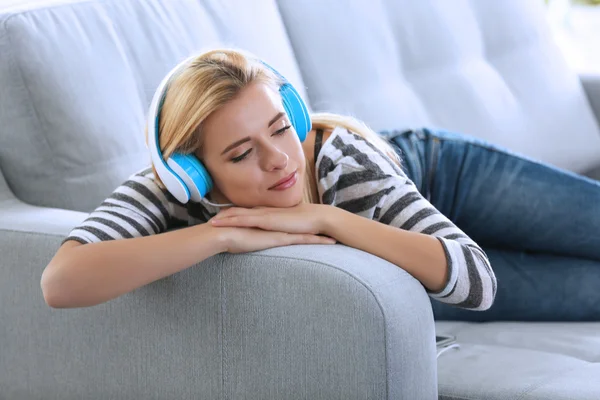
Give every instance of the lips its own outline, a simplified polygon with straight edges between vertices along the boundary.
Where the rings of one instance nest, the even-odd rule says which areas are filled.
[[[274,188],[292,179],[294,176],[296,172],[296,170],[289,175],[283,178],[269,188],[269,190]]]

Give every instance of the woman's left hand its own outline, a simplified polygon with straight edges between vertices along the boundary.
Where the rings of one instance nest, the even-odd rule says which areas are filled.
[[[287,208],[263,207],[252,208],[232,207],[227,209],[219,213],[209,221],[213,226],[222,227],[253,227],[265,230],[276,231],[291,233],[327,234],[326,229],[328,220],[335,211],[333,206],[318,204],[303,204]]]

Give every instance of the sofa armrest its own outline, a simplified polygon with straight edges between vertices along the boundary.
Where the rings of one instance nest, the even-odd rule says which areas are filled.
[[[580,75],[580,79],[588,99],[591,107],[595,115],[599,125],[600,125],[600,74],[583,74],[585,75]]]
[[[36,206],[25,203],[15,197],[8,185],[1,171],[0,172],[0,230],[4,230],[3,234],[7,234],[11,231],[20,232],[27,232],[54,235],[62,235],[66,237],[70,230],[84,220],[88,215],[82,212]],[[6,253],[0,252],[1,255]]]
[[[88,214],[83,212],[29,205],[17,199],[6,200],[0,203],[0,230],[20,232],[28,232],[66,237],[70,230],[84,220]]]
[[[182,271],[94,307],[73,309],[51,309],[44,302],[39,283],[42,271],[62,238],[62,234],[1,229],[0,234],[0,251],[10,257],[0,260],[0,346],[3,360],[0,364],[0,386],[7,398],[102,398],[118,396],[124,398],[322,398],[437,399],[437,378],[433,315],[429,298],[420,283],[403,270],[377,257],[342,245],[297,245],[238,255],[220,254]]]

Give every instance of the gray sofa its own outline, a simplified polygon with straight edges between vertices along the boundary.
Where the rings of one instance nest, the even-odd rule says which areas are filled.
[[[293,246],[241,255],[220,255],[102,305],[84,309],[55,310],[45,305],[40,288],[40,275],[64,236],[129,175],[149,162],[142,132],[146,110],[156,85],[172,65],[192,52],[220,44],[247,48],[278,67],[300,90],[312,109],[348,113],[364,119],[376,130],[412,127],[440,127],[477,136],[572,171],[599,177],[600,165],[600,77],[588,76],[583,80],[570,70],[550,37],[540,0],[448,1],[387,0],[376,2],[269,0],[86,0],[46,2],[0,9],[0,331],[0,399],[45,399],[436,399],[600,399],[600,323],[556,323],[435,321],[430,301],[421,285],[403,270],[373,256],[345,246]],[[462,347],[435,357],[434,333],[455,333]]]

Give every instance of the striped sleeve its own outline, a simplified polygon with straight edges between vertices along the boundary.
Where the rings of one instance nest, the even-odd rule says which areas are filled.
[[[151,168],[147,168],[132,175],[92,212],[88,216],[80,225],[75,227],[63,241],[74,240],[83,244],[103,241],[132,238],[161,233],[184,222],[174,215],[175,204],[176,200],[167,192],[159,187],[154,179]]]
[[[448,279],[444,288],[438,292],[427,291],[431,298],[463,308],[475,310],[485,310],[491,306],[495,297],[497,283],[488,258],[484,251],[468,236],[421,195],[415,185],[393,161],[377,148],[358,135],[346,131],[332,138],[328,151],[321,154],[318,163],[319,186],[324,204],[331,204],[356,214],[399,228],[434,236],[440,241],[445,252],[448,266]]]

